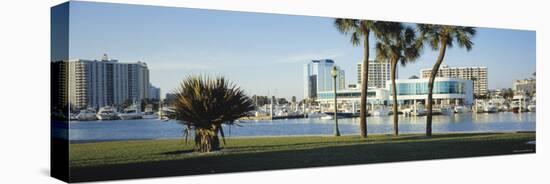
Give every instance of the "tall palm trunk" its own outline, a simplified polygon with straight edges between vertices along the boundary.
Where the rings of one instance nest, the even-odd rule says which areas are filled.
[[[441,47],[440,48],[438,57],[436,62],[432,69],[432,71],[429,79],[427,106],[428,111],[427,114],[426,135],[428,137],[432,135],[432,112],[433,106],[432,108],[433,95],[433,91],[435,78],[438,72],[439,68],[443,61],[445,55],[447,44],[447,40],[443,39],[441,39],[440,43]]]
[[[367,125],[366,121],[367,113],[367,103],[368,81],[368,71],[369,65],[368,61],[369,57],[369,33],[367,32],[364,37],[364,58],[362,66],[362,71],[361,75],[362,75],[361,93],[360,106],[361,104],[360,111],[360,133],[362,138],[366,138],[367,136]]]
[[[220,150],[220,143],[218,135],[218,131],[220,131],[215,127],[211,127],[213,128],[196,128],[195,131],[195,151],[200,152],[207,152],[216,151]]]
[[[399,134],[398,125],[398,106],[397,102],[396,83],[395,81],[396,77],[396,73],[397,61],[392,59],[391,64],[391,75],[392,87],[392,91],[393,105],[392,103],[393,111],[393,121],[394,131],[394,135],[398,135]]]

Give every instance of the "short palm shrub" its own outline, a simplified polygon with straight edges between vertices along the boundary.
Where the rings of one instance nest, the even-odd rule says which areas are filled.
[[[176,90],[176,98],[174,106],[174,112],[172,118],[177,120],[189,129],[194,131],[195,152],[208,152],[220,150],[220,143],[219,134],[224,139],[224,134],[222,124],[233,125],[237,119],[246,115],[246,113],[254,109],[252,100],[238,87],[233,83],[230,82],[223,77],[211,77],[198,75],[196,76],[190,76],[183,80],[180,85]]]

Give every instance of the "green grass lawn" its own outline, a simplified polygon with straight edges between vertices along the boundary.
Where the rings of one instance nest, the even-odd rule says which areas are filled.
[[[165,176],[261,170],[324,166],[401,161],[479,156],[524,153],[535,153],[535,144],[526,144],[526,142],[535,140],[535,133],[463,133],[459,134],[435,134],[431,139],[419,134],[412,134],[396,136],[388,135],[370,135],[366,141],[356,136],[344,136],[340,137],[322,136],[292,137],[230,138],[220,152],[210,153],[192,153],[193,144],[191,140],[187,145],[181,140],[161,140],[127,141],[89,143],[71,143],[69,159],[73,181],[80,181]]]

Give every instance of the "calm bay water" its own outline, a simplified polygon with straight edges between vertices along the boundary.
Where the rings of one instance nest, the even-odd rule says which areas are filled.
[[[72,141],[128,140],[139,139],[160,139],[181,137],[183,134],[184,127],[180,124],[173,120],[167,121],[162,121],[155,119],[143,119],[139,120],[88,121],[74,121],[69,124],[70,133],[68,138]],[[450,132],[499,132],[522,131],[535,131],[536,127],[536,113],[530,113],[516,114],[508,112],[503,113],[485,114],[475,114],[470,113],[462,114],[457,114],[450,116],[434,116],[433,130],[437,133]],[[306,119],[291,119],[287,120],[259,121],[240,121],[238,126],[228,126],[224,127],[225,132],[227,137],[262,136],[316,135],[332,135],[334,128],[334,120]],[[400,133],[425,133],[425,127],[426,117],[409,117],[399,116],[399,127]],[[379,134],[392,133],[393,128],[391,115],[384,117],[368,117],[367,121],[369,133]],[[359,118],[351,119],[339,119],[339,127],[342,135],[359,134]]]

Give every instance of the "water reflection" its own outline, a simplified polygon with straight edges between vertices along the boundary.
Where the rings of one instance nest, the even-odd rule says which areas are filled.
[[[175,121],[164,122],[157,120],[118,120],[114,121],[70,122],[70,140],[114,140],[137,139],[155,139],[181,137],[183,133],[183,127]],[[433,121],[433,128],[434,132],[496,132],[519,131],[534,131],[536,117],[535,113],[525,113],[521,114],[507,113],[483,114],[468,113],[464,114],[457,114],[449,116],[434,116]],[[299,135],[333,135],[334,120],[306,119],[291,119],[289,120],[259,121],[239,121],[240,126],[231,126],[225,128],[227,136],[233,137],[238,136],[276,136]],[[399,125],[400,133],[424,133],[425,129],[426,117],[409,117],[399,116]],[[392,116],[384,117],[368,117],[368,130],[370,134],[392,133],[393,128],[392,121]],[[341,134],[359,134],[359,118],[339,120]]]

